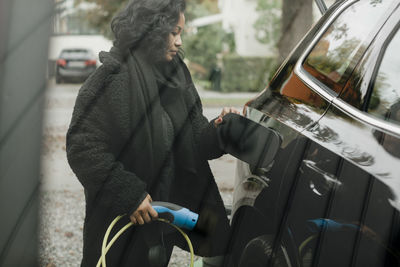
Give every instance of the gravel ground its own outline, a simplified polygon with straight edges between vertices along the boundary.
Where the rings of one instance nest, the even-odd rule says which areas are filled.
[[[41,267],[74,267],[79,266],[81,260],[82,250],[82,229],[85,209],[84,196],[83,191],[76,191],[64,190],[62,191],[42,191],[40,200],[41,204],[40,217],[40,229],[39,258]],[[190,259],[190,254],[187,252],[175,247],[171,258],[169,266],[174,267],[188,266]],[[224,200],[225,204],[232,204],[232,192],[229,190],[223,190],[221,194]],[[194,259],[199,259],[199,256]]]
[[[42,191],[40,199],[41,204],[40,217],[40,231],[39,252],[40,266],[46,267],[65,266],[79,266],[82,253],[82,235],[85,207],[83,191]]]

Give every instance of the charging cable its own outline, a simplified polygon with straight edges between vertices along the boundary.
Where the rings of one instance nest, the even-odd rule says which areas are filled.
[[[108,251],[118,238],[129,228],[133,225],[132,221],[127,224],[116,233],[109,243],[107,243],[110,233],[112,229],[115,225],[124,215],[120,215],[122,216],[117,216],[111,223],[108,228],[103,239],[101,253],[101,255],[96,266],[97,267],[106,267],[106,255]],[[167,220],[160,218],[156,220],[164,222],[172,226],[177,230],[180,232],[187,242],[188,246],[189,246],[191,258],[190,263],[190,267],[194,267],[194,252],[192,244],[187,234],[177,226],[176,225],[171,223]]]

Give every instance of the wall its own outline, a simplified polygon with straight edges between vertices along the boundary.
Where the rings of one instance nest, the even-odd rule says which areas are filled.
[[[48,49],[48,39],[51,28],[52,8],[52,0],[35,0],[35,4],[29,4],[24,0],[0,0],[0,134],[0,212],[1,216],[0,225],[0,266],[4,267],[13,266],[37,266],[38,220],[39,196],[40,154],[41,143],[43,106],[46,83],[45,75]]]
[[[257,0],[238,0],[234,1],[230,0],[220,0],[219,4],[224,17],[223,22],[223,28],[233,30],[235,35],[236,51],[239,56],[248,56],[250,57],[255,56],[268,57],[273,55],[276,51],[271,46],[259,43],[255,38],[255,31],[253,26],[256,19],[257,18],[256,13]]]

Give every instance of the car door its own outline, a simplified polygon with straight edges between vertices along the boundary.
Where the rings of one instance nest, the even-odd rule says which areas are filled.
[[[338,116],[337,107],[331,105],[342,95],[342,89],[348,87],[354,70],[368,50],[370,44],[398,5],[397,1],[347,1],[335,7],[321,25],[316,25],[318,32],[311,31],[311,42],[308,35],[284,65],[265,92],[250,104],[247,116],[266,126],[274,129],[282,135],[282,146],[273,163],[269,168],[259,169],[252,167],[238,166],[238,177],[235,189],[233,225],[236,237],[233,241],[236,261],[239,266],[348,266],[358,261],[356,255],[363,255],[355,250],[356,244],[361,244],[362,237],[372,241],[377,232],[370,232],[370,228],[362,223],[369,215],[364,201],[371,199],[371,207],[382,212],[382,216],[390,212],[382,202],[382,196],[390,196],[392,192],[382,183],[375,183],[367,169],[359,167],[369,165],[375,158],[360,149],[345,145],[344,137],[355,138],[366,130],[359,130],[353,135],[350,127],[332,123],[328,118]],[[341,151],[337,150],[342,144]]]
[[[398,148],[400,129],[398,125],[397,103],[400,99],[400,92],[395,81],[395,73],[399,73],[400,58],[396,50],[399,44],[397,33],[399,17],[398,2],[386,2],[390,15],[384,18],[384,24],[369,46],[345,46],[346,50],[352,50],[363,54],[362,60],[357,65],[338,97],[333,98],[326,114],[314,125],[302,133],[311,141],[299,170],[297,183],[292,190],[292,199],[286,211],[289,215],[281,221],[287,231],[280,231],[280,239],[290,240],[296,254],[300,266],[399,266],[400,256],[398,244],[399,226],[398,194],[400,189],[400,165]],[[331,73],[331,69],[323,68],[333,80],[340,81],[338,75],[347,71],[340,68]],[[383,9],[385,3],[369,3],[365,1],[365,7],[375,9],[381,4]],[[344,34],[352,37],[349,27]],[[358,11],[363,3],[359,2]]]
[[[396,9],[366,52],[364,58],[358,65],[351,78],[338,98],[334,100],[331,108],[314,129],[314,133],[322,130],[334,132],[324,146],[339,156],[345,165],[339,169],[338,181],[341,185],[332,191],[331,204],[326,218],[339,220],[347,226],[351,225],[354,230],[350,231],[334,245],[328,234],[320,238],[317,245],[319,253],[318,259],[314,259],[316,266],[325,266],[329,263],[338,262],[332,254],[343,255],[339,253],[345,245],[351,252],[345,266],[400,266],[399,234],[400,220],[399,214],[400,174],[400,89],[397,77],[400,72],[400,54],[398,50],[400,43],[400,34],[399,30],[400,10]]]

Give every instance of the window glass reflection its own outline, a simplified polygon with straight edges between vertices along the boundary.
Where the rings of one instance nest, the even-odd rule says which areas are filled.
[[[400,124],[400,91],[398,79],[398,76],[400,72],[400,52],[397,50],[400,45],[400,35],[398,31],[391,41],[386,50],[381,63],[374,85],[373,91],[369,101],[368,112],[382,119],[395,123]],[[400,141],[397,137],[375,131],[374,135],[379,141],[387,152],[400,159]]]
[[[368,108],[368,112],[383,119],[389,120],[396,123],[400,124],[400,86],[398,77],[400,72],[400,52],[398,49],[400,46],[400,35],[398,31],[388,46],[383,57],[375,82]]]
[[[379,30],[377,26],[382,25],[385,13],[392,11],[392,1],[373,1],[369,0],[355,3],[342,13],[338,18],[328,29],[313,49],[305,61],[303,65],[305,69],[335,92],[339,93],[344,84],[347,80],[355,66],[365,51],[368,43]]]

